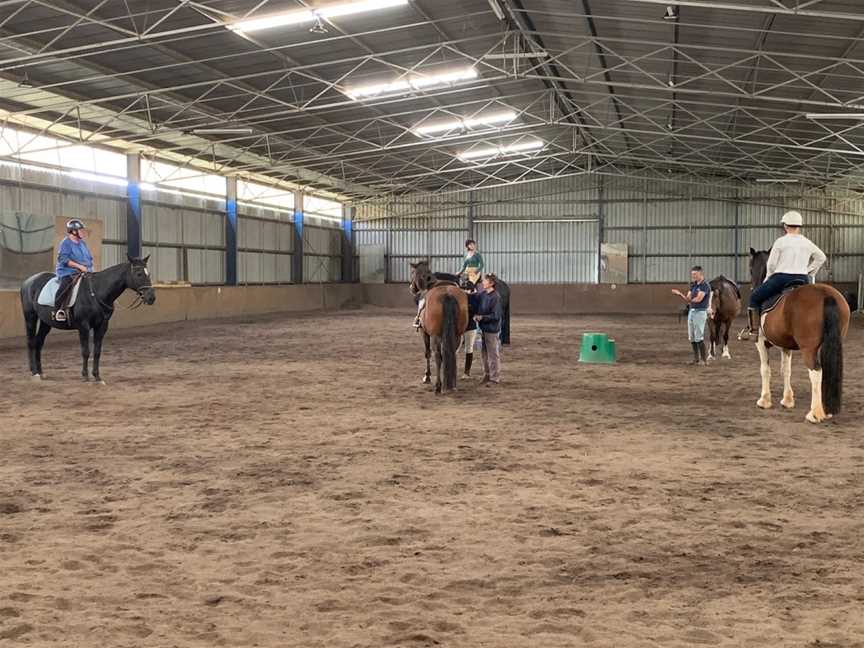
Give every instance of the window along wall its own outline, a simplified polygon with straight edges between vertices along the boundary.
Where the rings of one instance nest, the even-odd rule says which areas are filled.
[[[50,270],[53,240],[53,219],[57,216],[78,217],[85,221],[100,220],[104,222],[104,263],[111,265],[126,258],[127,154],[4,126],[0,130],[0,280],[5,266],[12,267],[13,253],[39,253],[46,257],[45,268]],[[151,255],[151,270],[156,282],[189,282],[195,284],[220,284],[225,282],[226,257],[226,177],[142,155],[141,162],[142,252]],[[296,192],[293,188],[268,185],[238,178],[238,281],[242,284],[285,283],[297,281],[293,268],[298,261],[295,225]],[[341,281],[342,203],[309,193],[303,197],[311,210],[303,223],[303,281],[310,282]]]

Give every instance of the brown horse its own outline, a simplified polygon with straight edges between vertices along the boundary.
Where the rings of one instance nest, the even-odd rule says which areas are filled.
[[[717,347],[722,336],[723,341],[722,358],[731,359],[728,346],[729,335],[732,324],[741,312],[741,295],[737,284],[721,275],[710,281],[711,293],[711,304],[708,324],[711,342],[708,359],[713,360],[717,355]]]
[[[436,371],[435,393],[444,393],[455,390],[457,382],[457,352],[461,338],[468,324],[468,302],[466,293],[456,284],[436,278],[429,270],[428,265],[424,262],[411,264],[412,272],[411,291],[416,297],[425,296],[425,305],[421,317],[421,327],[425,343],[426,372],[423,382],[428,384],[431,380],[430,356],[434,348]]]
[[[782,406],[791,410],[795,404],[791,383],[791,351],[801,350],[811,383],[811,405],[805,420],[815,423],[821,422],[839,412],[842,404],[843,357],[842,342],[848,331],[851,310],[840,292],[825,284],[807,284],[787,293],[775,307],[763,315],[757,346],[760,355],[762,386],[757,406],[766,410],[772,406],[770,387],[771,371],[768,359],[768,349],[772,346],[780,347],[782,354],[782,371],[784,379]],[[751,273],[754,288],[764,280],[768,253],[751,251]]]

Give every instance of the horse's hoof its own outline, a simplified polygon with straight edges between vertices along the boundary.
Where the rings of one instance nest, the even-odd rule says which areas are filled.
[[[427,376],[428,377],[424,377],[422,381],[423,384],[429,384],[431,383],[431,379]]]
[[[81,381],[85,383],[90,382],[89,377],[85,376],[82,376]]]
[[[808,422],[817,424],[822,422],[824,419],[824,417],[818,416],[811,411],[807,414],[805,418]]]
[[[781,401],[782,408],[783,407],[787,409],[794,409],[795,405],[795,403],[794,399],[787,400],[785,399]]]
[[[104,386],[108,384],[103,380],[100,378],[95,378],[94,376],[94,383],[99,385]]]
[[[36,382],[40,382],[44,379],[43,378],[41,374],[35,374],[31,375],[31,381]]]
[[[769,399],[760,398],[757,402],[757,406],[760,408],[765,409],[769,409],[772,407],[772,403]]]

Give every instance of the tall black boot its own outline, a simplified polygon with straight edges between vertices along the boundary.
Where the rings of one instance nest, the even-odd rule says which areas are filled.
[[[466,353],[465,358],[465,364],[463,378],[470,378],[470,371],[472,366],[473,360],[473,353]]]
[[[699,353],[701,360],[701,365],[708,365],[707,356],[707,347],[704,340],[698,344],[699,349]]]
[[[749,333],[753,335],[758,335],[760,326],[759,321],[759,309],[754,308],[750,307],[748,310]]]
[[[700,354],[699,347],[700,343],[695,342],[691,342],[692,350],[693,350],[694,358],[691,364],[698,365],[700,361]]]

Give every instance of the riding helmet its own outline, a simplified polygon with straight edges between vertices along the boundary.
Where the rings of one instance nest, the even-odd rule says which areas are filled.
[[[75,219],[70,219],[66,224],[67,233],[76,233],[80,230],[86,229],[82,221]]]
[[[797,211],[792,210],[785,213],[782,218],[781,223],[788,226],[795,227],[803,227],[803,221],[801,213]]]

